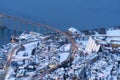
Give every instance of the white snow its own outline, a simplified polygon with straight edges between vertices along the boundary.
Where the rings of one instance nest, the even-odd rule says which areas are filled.
[[[111,30],[107,31],[107,34],[105,35],[110,36],[119,36],[120,32],[120,30]]]
[[[64,51],[69,51],[71,46],[71,44],[67,44],[64,48]]]
[[[61,53],[59,54],[60,58],[60,62],[62,62],[67,59],[67,58],[69,54],[69,52],[65,52],[67,53]]]
[[[33,48],[34,48],[37,43],[38,42],[33,42],[31,43],[23,45],[25,46],[25,51],[20,51],[17,53],[18,54],[14,56],[14,58],[19,60],[20,59],[30,58],[31,56],[31,52]],[[24,57],[23,54],[26,53],[29,55]]]

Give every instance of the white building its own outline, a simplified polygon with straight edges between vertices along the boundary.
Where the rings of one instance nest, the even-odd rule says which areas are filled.
[[[96,44],[95,40],[90,36],[88,42],[86,46],[85,51],[89,53],[96,52],[98,52],[100,48],[100,45]]]
[[[73,35],[80,35],[82,33],[80,31],[75,28],[72,27],[67,30]]]

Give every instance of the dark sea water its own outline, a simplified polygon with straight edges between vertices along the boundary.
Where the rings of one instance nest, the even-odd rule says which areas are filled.
[[[4,44],[7,44],[10,40],[11,35],[9,34],[10,30],[3,30],[5,31],[1,30],[0,31],[0,46]]]
[[[70,27],[75,27],[79,29],[79,30],[88,29],[92,29],[102,27],[106,27],[120,25],[120,0],[0,0],[0,13],[4,13],[10,15],[18,17],[20,17],[31,20],[35,22],[36,22],[52,26],[61,30],[65,30]],[[7,34],[4,30],[4,33],[0,31],[0,44],[5,44],[3,43],[9,40],[9,37],[7,37],[6,38]]]

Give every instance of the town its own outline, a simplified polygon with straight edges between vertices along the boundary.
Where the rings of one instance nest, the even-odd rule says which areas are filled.
[[[24,32],[19,36],[18,37],[14,36],[11,37],[11,42],[7,44],[2,46],[0,49],[0,64],[1,79],[10,80],[39,80],[119,80],[120,78],[120,36],[118,35],[120,31],[119,27],[114,27],[106,29],[106,28],[95,29],[90,31],[90,30],[79,31],[78,29],[71,27],[64,33],[66,34],[72,37],[72,40],[76,41],[74,43],[76,44],[72,44],[70,40],[65,36],[59,33],[52,32],[49,34],[44,34],[33,32]]]

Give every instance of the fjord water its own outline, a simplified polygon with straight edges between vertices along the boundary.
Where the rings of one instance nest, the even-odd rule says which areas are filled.
[[[18,17],[20,17],[31,20],[35,22],[36,22],[52,26],[59,29],[64,31],[65,30],[70,27],[75,27],[79,29],[80,30],[86,29],[90,29],[102,27],[108,27],[115,26],[120,24],[120,0],[0,0],[0,13],[4,13],[10,15]],[[3,32],[0,32],[0,44],[2,44],[7,41],[9,41],[9,35],[4,30],[4,34]]]

